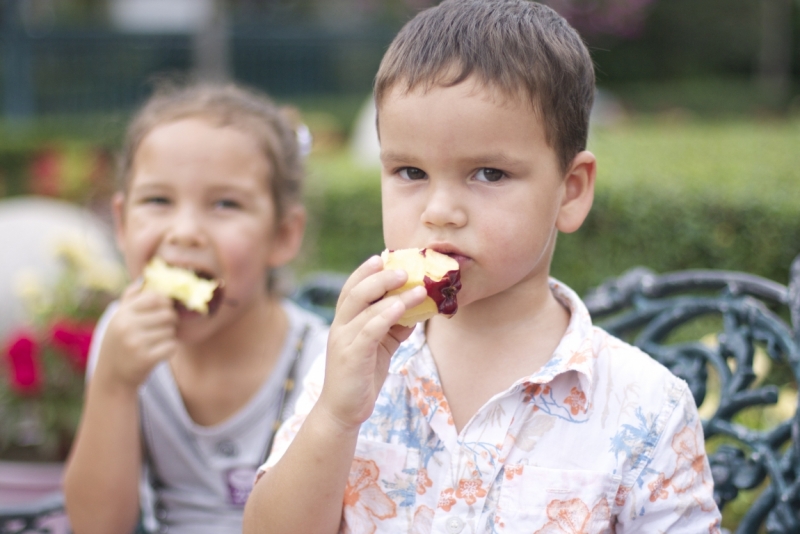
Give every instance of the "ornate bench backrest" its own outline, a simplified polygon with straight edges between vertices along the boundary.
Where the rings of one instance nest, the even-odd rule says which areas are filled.
[[[737,498],[741,490],[763,488],[739,521],[738,533],[756,533],[763,525],[769,533],[800,533],[800,420],[797,413],[800,372],[800,259],[800,255],[792,263],[789,287],[756,276],[726,271],[693,270],[657,275],[643,268],[637,268],[596,288],[584,299],[596,323],[615,335],[639,347],[687,382],[700,409],[715,486],[715,497],[720,507]]]

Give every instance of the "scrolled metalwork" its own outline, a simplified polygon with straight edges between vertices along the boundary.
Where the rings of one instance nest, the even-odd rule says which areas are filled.
[[[715,498],[721,509],[744,489],[764,488],[740,520],[736,533],[747,534],[759,532],[762,527],[770,534],[800,534],[800,421],[797,410],[797,391],[800,378],[800,259],[799,255],[793,262],[788,287],[754,275],[726,271],[690,270],[659,275],[643,268],[636,268],[598,287],[586,296],[585,301],[596,323],[615,335],[633,343],[687,382],[699,407],[712,390],[719,399],[711,414],[703,422],[706,439],[717,438],[718,446],[709,457],[715,485]],[[747,424],[746,410],[776,405],[782,391],[795,394],[792,413],[781,420],[765,425]],[[690,325],[709,324],[708,318],[714,318],[719,327],[713,337],[686,338]],[[754,367],[757,351],[762,351],[771,363],[773,371],[766,381],[756,373]]]

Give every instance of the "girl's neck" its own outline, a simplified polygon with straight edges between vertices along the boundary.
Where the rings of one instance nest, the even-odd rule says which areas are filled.
[[[261,298],[236,318],[205,340],[194,344],[184,344],[178,354],[170,362],[171,369],[188,414],[198,424],[207,426],[217,424],[227,419],[240,410],[249,402],[270,376],[281,354],[288,330],[289,320],[278,299]]]
[[[277,355],[280,351],[288,329],[288,319],[279,298],[266,295],[262,298],[254,299],[248,307],[226,324],[222,325],[206,339],[196,343],[183,345],[183,353],[198,365],[207,366],[229,366],[256,360],[263,360],[265,355]]]

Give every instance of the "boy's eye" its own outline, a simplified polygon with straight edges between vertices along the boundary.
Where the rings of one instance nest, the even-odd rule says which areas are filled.
[[[504,172],[497,169],[489,168],[482,168],[477,171],[475,177],[478,181],[489,182],[496,182],[500,180],[505,176],[506,176]]]
[[[403,178],[409,180],[421,180],[427,177],[426,173],[420,169],[412,167],[406,167],[399,170],[398,174]]]

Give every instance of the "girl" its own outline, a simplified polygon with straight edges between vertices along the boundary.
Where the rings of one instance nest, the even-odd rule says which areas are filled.
[[[140,279],[145,266],[155,257],[224,284],[223,303],[216,312],[205,315],[174,306],[171,299],[133,282],[98,322],[89,368],[91,375],[82,419],[65,475],[66,504],[72,526],[76,533],[132,532],[144,510],[144,525],[175,533],[241,533],[241,514],[257,468],[268,452],[274,428],[298,392],[292,385],[306,372],[313,356],[323,350],[328,330],[322,320],[279,297],[268,281],[272,272],[290,261],[299,250],[305,225],[305,212],[300,203],[302,165],[296,132],[281,111],[265,96],[235,87],[195,86],[156,93],[130,124],[121,160],[122,187],[113,199],[116,239],[132,280]]]

